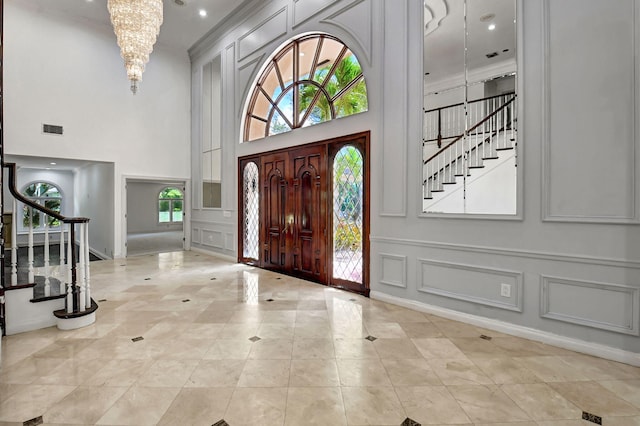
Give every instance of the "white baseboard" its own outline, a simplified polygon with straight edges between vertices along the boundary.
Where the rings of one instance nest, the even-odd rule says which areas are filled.
[[[559,335],[523,326],[461,312],[416,301],[393,296],[377,291],[371,291],[370,298],[434,315],[497,331],[503,333],[519,337],[594,356],[640,367],[640,354],[616,348]]]
[[[190,251],[208,255],[222,259],[233,263],[237,263],[237,259],[236,258],[232,256],[226,255],[220,253],[207,250],[197,247],[196,247],[191,246]]]

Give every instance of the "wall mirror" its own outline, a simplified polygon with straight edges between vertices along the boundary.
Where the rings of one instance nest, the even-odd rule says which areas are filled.
[[[202,208],[222,208],[221,185],[222,150],[221,137],[222,90],[221,64],[221,58],[218,56],[211,61],[205,64],[202,70],[202,132],[201,155],[202,163],[201,167],[202,179]]]
[[[516,81],[517,77],[516,26],[516,0],[424,0],[424,37],[423,66],[424,74],[422,186],[422,209],[423,213],[496,214],[515,215],[517,202],[517,122]]]

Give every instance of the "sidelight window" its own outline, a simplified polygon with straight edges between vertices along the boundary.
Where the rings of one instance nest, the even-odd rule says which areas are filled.
[[[253,162],[248,162],[244,168],[243,173],[243,208],[243,257],[257,260],[259,255],[259,173],[257,165]]]

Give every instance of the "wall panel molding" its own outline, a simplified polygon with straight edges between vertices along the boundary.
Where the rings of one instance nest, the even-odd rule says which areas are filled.
[[[276,39],[288,33],[288,7],[286,6],[254,25],[251,29],[238,38],[237,45],[238,43],[238,61],[240,61]]]
[[[200,232],[200,228],[194,227],[192,227],[192,233],[191,237],[192,239],[192,243],[200,244],[201,238]]]
[[[640,332],[640,288],[623,285],[577,280],[541,275],[540,298],[540,317],[594,328],[639,336]],[[591,300],[592,306],[585,304]],[[576,305],[577,299],[583,302]]]
[[[419,292],[441,296],[481,305],[518,312],[523,312],[523,272],[494,268],[482,267],[474,265],[418,258],[417,283]],[[508,298],[500,296],[500,287],[503,282],[511,286],[511,294]],[[476,292],[476,294],[455,290],[456,286],[460,289],[465,288]],[[439,277],[444,285],[438,287],[430,284],[438,281]]]
[[[201,244],[207,246],[213,247],[219,249],[224,249],[224,233],[220,231],[216,230],[202,229],[201,234]]]
[[[544,221],[619,224],[640,224],[640,187],[638,180],[640,165],[640,122],[637,118],[640,111],[640,91],[638,85],[638,77],[640,73],[640,26],[640,0],[624,0],[629,10],[624,16],[632,16],[632,30],[630,34],[628,58],[633,58],[624,75],[631,80],[631,104],[624,108],[619,101],[610,104],[611,113],[620,110],[628,114],[626,125],[612,124],[614,120],[623,120],[604,115],[604,123],[616,130],[610,134],[627,133],[630,139],[618,141],[615,149],[622,150],[621,142],[629,145],[624,153],[598,156],[582,153],[584,157],[603,165],[600,170],[592,168],[586,163],[583,167],[588,170],[582,173],[596,179],[609,179],[609,187],[618,191],[613,199],[606,200],[607,191],[593,188],[586,184],[576,187],[564,177],[554,177],[554,170],[558,171],[558,165],[554,166],[554,161],[569,161],[565,152],[570,151],[580,154],[588,139],[578,134],[572,138],[564,136],[569,125],[558,125],[554,134],[554,117],[562,116],[561,122],[573,122],[573,116],[564,112],[572,109],[559,107],[569,96],[556,93],[553,89],[554,81],[562,78],[564,82],[566,72],[562,72],[561,64],[551,63],[552,50],[557,43],[552,34],[566,36],[564,24],[552,24],[552,0],[543,0],[543,49],[541,61],[543,79],[542,90],[542,132],[543,136],[542,151],[542,216]],[[592,50],[603,51],[599,46],[589,46],[591,60],[600,63],[584,62],[582,57],[567,57],[566,62],[576,63],[574,75],[584,74],[584,70],[598,72],[608,66],[623,69],[616,61],[594,56]],[[583,78],[585,86],[603,91],[591,74],[591,79]],[[628,173],[622,171],[616,176],[606,171],[617,171],[626,160]],[[627,79],[618,74],[612,78],[620,84]],[[572,200],[567,198],[565,194],[581,194]],[[613,4],[603,5],[605,11],[613,10]],[[553,5],[575,9],[558,1]],[[598,186],[606,189],[607,182],[598,182]],[[612,52],[618,43],[609,43]],[[591,145],[602,139],[594,136]],[[621,12],[618,21],[625,22]],[[583,204],[582,211],[574,207]],[[555,73],[564,77],[554,77]],[[554,96],[562,102],[554,101]],[[617,92],[625,91],[618,87]],[[603,155],[607,152],[603,147]]]
[[[484,254],[528,258],[551,261],[577,263],[624,268],[640,269],[640,262],[633,260],[574,255],[550,252],[493,247],[436,242],[376,236],[371,236],[369,240],[373,243],[413,246],[426,248],[450,250],[455,251],[479,253]]]
[[[407,288],[407,256],[384,253],[379,253],[379,256],[381,268],[381,278],[380,283],[386,285],[403,288]]]
[[[292,28],[295,28],[320,14],[328,8],[342,0],[294,0],[293,7],[293,17]],[[311,2],[314,2],[313,6],[309,6]]]
[[[372,53],[373,29],[372,18],[373,14],[372,7],[373,1],[355,0],[343,8],[319,22],[332,25],[340,29],[350,35],[356,42],[363,55],[358,55],[361,61],[364,54],[364,58],[370,67],[372,64]],[[356,31],[355,22],[359,22],[366,26],[366,29],[361,29],[361,31]],[[353,17],[348,16],[350,13],[357,14],[359,19],[353,19]]]
[[[253,83],[257,76],[259,70],[265,61],[266,54],[262,54],[247,62],[238,67],[237,74],[238,78],[236,80],[236,104],[238,108],[238,114],[239,122],[243,124],[243,114],[245,111],[246,104],[248,100],[249,91],[253,89]]]

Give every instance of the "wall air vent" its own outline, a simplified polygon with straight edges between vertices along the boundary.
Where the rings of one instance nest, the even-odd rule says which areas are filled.
[[[48,134],[63,135],[63,126],[47,124],[42,124],[42,129],[43,133]]]

